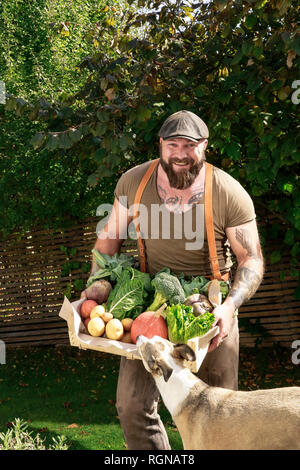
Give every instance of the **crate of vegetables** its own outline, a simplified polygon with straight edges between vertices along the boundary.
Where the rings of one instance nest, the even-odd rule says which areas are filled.
[[[71,345],[84,349],[91,349],[124,356],[130,359],[141,359],[135,345],[136,339],[139,334],[149,337],[159,335],[175,343],[186,343],[196,352],[196,361],[191,363],[186,361],[185,365],[195,372],[198,370],[204,358],[211,340],[218,332],[218,326],[212,327],[214,320],[214,316],[212,312],[214,302],[221,302],[228,291],[223,284],[218,281],[211,281],[201,276],[194,277],[189,280],[171,273],[170,268],[165,268],[153,276],[147,273],[140,272],[135,266],[135,258],[123,254],[110,256],[93,251],[100,269],[89,278],[86,289],[87,299],[82,299],[72,303],[65,297],[59,316],[67,321],[70,341]],[[213,303],[208,300],[208,296],[213,299]]]

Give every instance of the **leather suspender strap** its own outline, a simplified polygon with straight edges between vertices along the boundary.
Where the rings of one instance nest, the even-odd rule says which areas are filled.
[[[212,193],[213,171],[213,165],[206,162],[205,189],[205,219],[207,239],[209,249],[209,253],[210,261],[212,272],[212,279],[225,280],[229,280],[229,273],[227,273],[222,276],[220,272],[219,265],[216,248],[214,228],[213,221]]]
[[[140,226],[137,220],[139,212],[139,206],[141,199],[142,195],[147,184],[159,161],[159,159],[155,159],[149,166],[140,183],[137,190],[134,201],[134,209],[133,222],[134,220],[137,236],[137,240],[139,249],[140,261],[140,271],[146,272],[147,268],[146,258],[145,243],[141,236],[140,230]]]

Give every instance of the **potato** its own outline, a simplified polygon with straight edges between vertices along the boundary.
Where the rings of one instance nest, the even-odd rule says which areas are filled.
[[[133,321],[133,319],[129,318],[125,318],[121,320],[121,322],[125,331],[130,331]]]
[[[107,338],[115,340],[120,340],[122,337],[124,333],[124,329],[122,324],[120,320],[113,318],[106,324],[105,331]]]
[[[91,317],[87,317],[83,322],[86,329],[87,331],[88,329],[88,325],[91,319],[89,318]]]
[[[88,331],[90,334],[91,335],[97,337],[102,336],[105,330],[105,324],[103,320],[99,317],[94,317],[96,318],[91,319],[89,323],[88,324]]]
[[[131,335],[130,331],[125,331],[121,339],[122,342],[127,343],[132,343]]]
[[[93,309],[93,308],[97,306],[99,304],[94,300],[86,300],[81,304],[80,313],[81,317],[84,319],[89,317],[91,312]]]
[[[101,317],[105,323],[107,323],[111,320],[113,319],[113,314],[112,314],[109,312],[104,312],[101,316]]]
[[[103,313],[105,313],[105,308],[101,305],[96,305],[92,310],[90,314],[90,317],[91,319],[97,317],[102,317]]]

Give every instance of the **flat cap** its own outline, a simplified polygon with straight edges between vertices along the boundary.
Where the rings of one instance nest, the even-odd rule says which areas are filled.
[[[166,119],[161,128],[159,132],[160,137],[165,140],[179,137],[188,139],[197,142],[201,139],[209,137],[209,132],[207,127],[203,120],[195,114],[189,111],[185,110],[181,110],[171,115]]]

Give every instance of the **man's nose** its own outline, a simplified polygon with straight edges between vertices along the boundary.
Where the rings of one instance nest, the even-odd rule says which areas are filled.
[[[177,153],[180,158],[185,158],[188,154],[188,149],[184,147],[181,147],[179,148]]]

